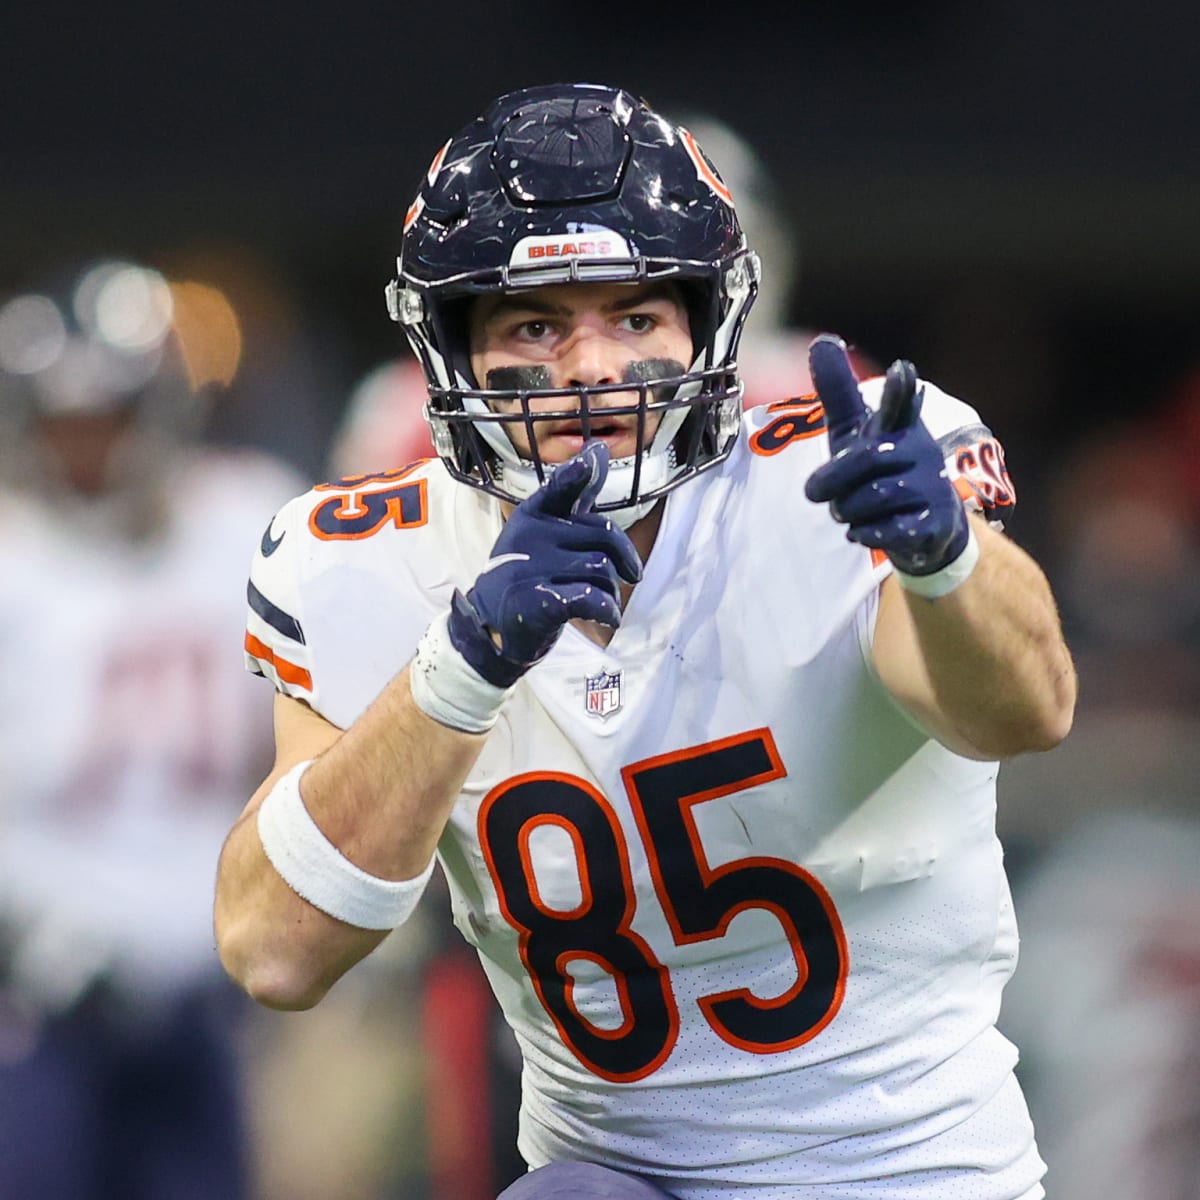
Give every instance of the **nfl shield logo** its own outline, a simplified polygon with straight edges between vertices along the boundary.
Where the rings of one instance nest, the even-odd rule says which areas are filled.
[[[621,671],[610,672],[603,668],[598,674],[586,677],[585,707],[588,714],[605,718],[618,710],[621,706]]]

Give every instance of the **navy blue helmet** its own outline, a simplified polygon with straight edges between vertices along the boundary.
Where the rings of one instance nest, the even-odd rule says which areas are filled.
[[[390,316],[401,324],[426,373],[433,444],[455,477],[509,501],[520,501],[543,481],[548,469],[537,456],[536,423],[580,417],[587,435],[590,400],[601,392],[638,392],[637,409],[640,431],[651,413],[661,418],[650,444],[629,459],[615,460],[596,506],[624,525],[650,509],[657,497],[729,455],[740,425],[741,391],[735,356],[742,327],[757,290],[758,259],[747,247],[728,188],[692,136],[622,89],[586,83],[534,87],[504,95],[439,149],[405,218],[398,273],[387,289]],[[688,307],[694,359],[684,373],[626,383],[544,389],[487,390],[472,376],[467,339],[466,305],[475,296],[574,282],[676,281]],[[525,425],[530,458],[519,455],[505,430],[515,422]],[[530,411],[530,397],[562,399],[551,411]]]

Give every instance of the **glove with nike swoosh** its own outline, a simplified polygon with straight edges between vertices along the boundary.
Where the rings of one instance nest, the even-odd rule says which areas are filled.
[[[979,554],[963,502],[948,477],[942,450],[920,418],[923,396],[913,364],[899,359],[887,370],[879,411],[871,412],[864,404],[843,343],[831,335],[820,335],[810,347],[810,367],[816,389],[826,413],[832,458],[809,477],[805,490],[810,501],[828,502],[834,519],[847,525],[848,539],[886,552],[903,587],[931,598],[947,594],[967,578]]]
[[[519,678],[551,650],[566,623],[573,619],[592,620],[615,628],[620,622],[619,584],[638,582],[643,564],[627,534],[609,519],[591,509],[607,475],[608,447],[596,440],[554,471],[549,480],[511,512],[482,572],[466,594],[456,591],[443,629],[435,621],[419,647],[412,674],[414,698],[427,713],[444,724],[478,733],[490,728],[502,702]]]

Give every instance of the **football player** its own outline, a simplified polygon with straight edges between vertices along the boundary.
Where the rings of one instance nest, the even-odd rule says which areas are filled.
[[[226,969],[266,1006],[307,1008],[410,915],[439,860],[461,934],[474,945],[524,1056],[520,1151],[533,1171],[511,1187],[512,1197],[949,1197],[1039,1198],[1043,1167],[1013,1070],[1017,1052],[994,1028],[1002,987],[1015,966],[1016,932],[993,821],[997,760],[1059,743],[1072,721],[1075,677],[1046,578],[1033,561],[995,527],[1014,502],[1000,447],[976,413],[900,363],[860,389],[838,338],[818,337],[810,354],[816,392],[743,411],[735,352],[763,270],[740,229],[731,192],[694,137],[622,89],[579,83],[506,94],[438,150],[408,211],[389,305],[425,370],[436,461],[326,484],[289,503],[273,520],[251,569],[248,663],[275,685],[277,761],[226,840],[218,874],[215,922]]]
[[[206,408],[178,333],[189,292],[143,264],[106,258],[0,304],[0,536],[4,563],[0,591],[0,1195],[235,1198],[249,1193],[233,1015],[244,1011],[213,955],[209,898],[213,860],[248,787],[269,761],[271,733],[228,641],[242,626],[242,604],[227,584],[257,543],[263,517],[299,487],[296,474],[265,455],[226,453],[196,445]]]

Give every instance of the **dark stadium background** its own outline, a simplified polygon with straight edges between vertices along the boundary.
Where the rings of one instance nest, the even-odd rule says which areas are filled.
[[[275,264],[312,325],[339,346],[345,380],[398,346],[378,299],[395,251],[398,220],[433,149],[493,95],[510,87],[574,77],[619,82],[663,107],[707,109],[735,125],[768,159],[796,226],[803,268],[792,311],[804,324],[835,328],[886,358],[904,352],[928,374],[1011,421],[1017,440],[1034,442],[1156,397],[1200,350],[1200,88],[1194,71],[1200,12],[1193,4],[1048,4],[1030,0],[783,4],[569,6],[545,1],[460,0],[459,4],[64,4],[8,5],[0,30],[0,291],[21,284],[58,259],[100,247],[148,255],[213,238],[247,242]],[[1150,368],[1134,370],[1134,337],[1152,350]]]

